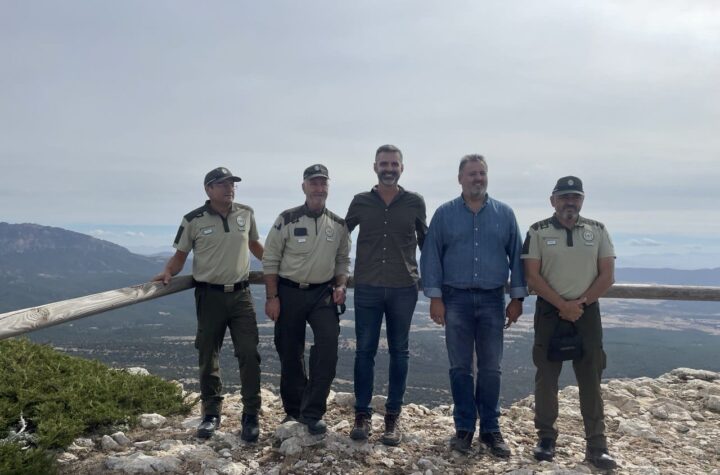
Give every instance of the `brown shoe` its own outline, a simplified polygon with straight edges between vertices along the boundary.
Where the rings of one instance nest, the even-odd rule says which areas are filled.
[[[399,426],[399,414],[386,414],[384,418],[385,428],[381,440],[384,445],[393,446],[399,445],[402,439],[402,433]]]
[[[367,440],[372,430],[371,415],[366,413],[357,413],[355,417],[355,421],[354,426],[350,434],[350,439],[358,441]]]

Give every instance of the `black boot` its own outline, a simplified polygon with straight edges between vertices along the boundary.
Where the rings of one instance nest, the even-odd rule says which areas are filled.
[[[258,439],[260,431],[259,432],[258,416],[256,415],[247,414],[243,413],[241,421],[242,427],[240,438],[246,442],[254,442]]]
[[[595,448],[587,447],[586,452],[585,461],[599,469],[606,470],[611,470],[617,468],[617,463],[609,454],[607,448]]]
[[[221,419],[219,415],[206,415],[198,427],[197,432],[197,437],[205,439],[211,438],[215,431],[220,425],[220,421]]]
[[[536,460],[541,461],[552,461],[554,457],[555,453],[555,448],[556,444],[554,439],[550,438],[541,438],[538,443],[534,449],[534,456]]]

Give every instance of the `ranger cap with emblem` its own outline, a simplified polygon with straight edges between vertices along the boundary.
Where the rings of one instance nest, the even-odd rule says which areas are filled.
[[[554,195],[577,194],[584,196],[582,181],[577,177],[573,176],[567,176],[561,178],[558,180],[552,193]]]
[[[204,181],[204,185],[208,186],[218,181],[222,181],[228,179],[237,182],[241,181],[241,178],[233,175],[230,170],[224,167],[219,167],[212,170],[206,174]]]
[[[324,165],[320,164],[316,164],[310,166],[304,170],[303,176],[303,180],[306,180],[317,177],[323,177],[329,179],[328,170]]]

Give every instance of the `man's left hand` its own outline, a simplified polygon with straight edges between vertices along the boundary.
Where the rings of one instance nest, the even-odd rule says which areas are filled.
[[[506,308],[506,313],[505,311],[507,321],[506,322],[505,328],[508,328],[519,319],[523,312],[523,304],[520,300],[516,299],[512,299],[509,303]]]
[[[346,297],[346,287],[342,286],[334,288],[333,293],[333,300],[336,305],[340,305],[345,303]]]

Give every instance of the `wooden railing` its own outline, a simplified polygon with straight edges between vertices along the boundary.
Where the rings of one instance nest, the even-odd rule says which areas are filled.
[[[34,307],[0,314],[0,340],[62,323],[154,299],[193,288],[192,278],[188,275],[174,277],[167,286],[157,282],[151,282]],[[604,298],[706,301],[720,301],[720,287],[631,284],[615,284],[605,293]],[[263,282],[261,272],[252,272],[249,281],[255,285]],[[352,281],[348,284],[352,287]]]

